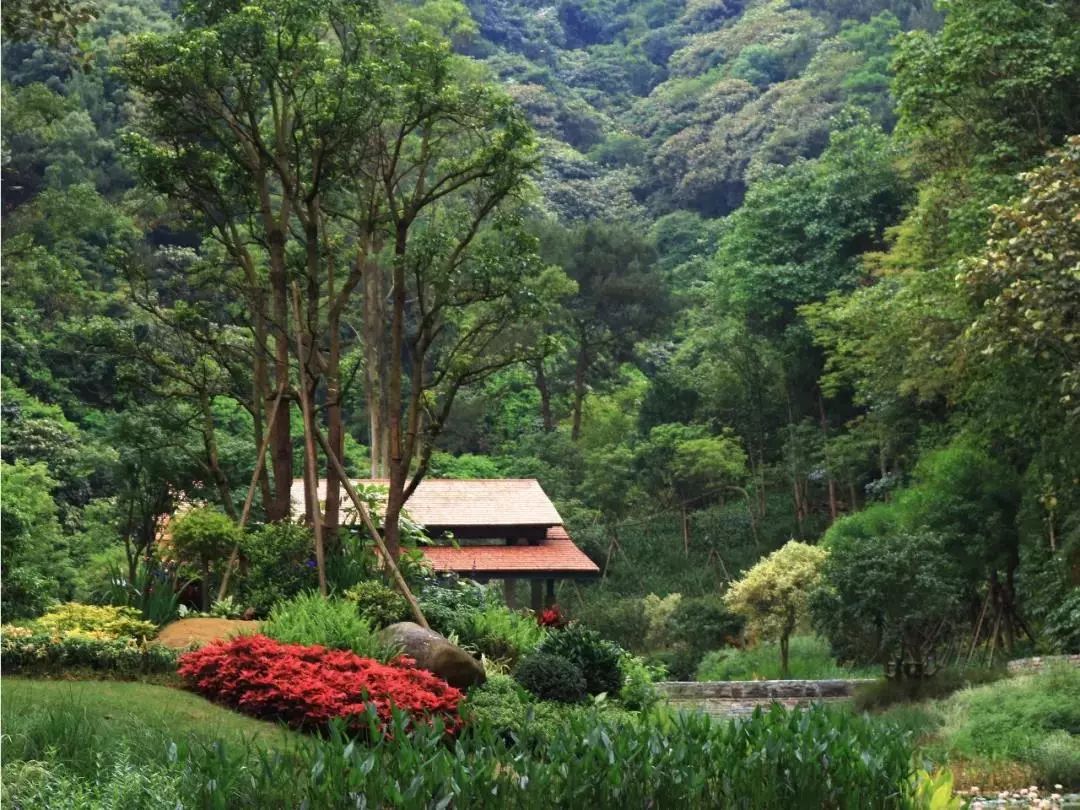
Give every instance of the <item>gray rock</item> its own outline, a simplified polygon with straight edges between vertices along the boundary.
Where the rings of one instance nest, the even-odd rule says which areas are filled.
[[[403,653],[416,660],[419,667],[430,671],[447,681],[450,685],[463,689],[484,683],[486,679],[486,674],[480,662],[464,650],[451,643],[441,635],[412,622],[400,622],[389,626],[380,632],[380,637],[400,647]]]

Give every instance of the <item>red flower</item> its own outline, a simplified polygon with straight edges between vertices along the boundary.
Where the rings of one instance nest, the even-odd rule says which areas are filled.
[[[561,628],[567,625],[567,621],[558,605],[552,605],[541,612],[537,617],[538,623],[542,626],[552,628]]]
[[[456,710],[463,693],[430,672],[417,668],[413,660],[403,656],[388,664],[362,658],[349,651],[331,650],[319,646],[289,645],[258,635],[214,643],[180,657],[178,672],[203,695],[257,717],[282,720],[297,728],[323,727],[332,718],[346,718],[353,730],[362,731],[367,728],[366,714],[372,706],[386,734],[394,707],[409,714],[412,723],[429,722],[439,716],[451,735],[462,726]]]

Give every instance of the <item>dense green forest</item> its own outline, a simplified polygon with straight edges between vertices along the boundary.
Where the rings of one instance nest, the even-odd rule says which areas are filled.
[[[557,503],[576,540],[605,570],[602,584],[561,591],[560,602],[630,645],[639,634],[643,596],[680,593],[703,612],[739,573],[792,539],[871,553],[864,571],[907,570],[940,599],[921,617],[974,647],[1080,651],[1080,26],[1080,5],[1072,0],[421,0],[414,2],[97,0],[92,7],[5,3],[3,66],[3,612],[36,616],[51,599],[90,598],[114,564],[133,572],[178,503],[203,500],[237,518],[264,445],[253,522],[286,518],[291,481],[308,473],[337,481],[323,448],[305,446],[305,423],[316,426],[351,475],[389,478],[386,542],[399,547],[399,514],[419,477],[537,477]],[[322,515],[327,558],[341,550],[348,514],[334,485]],[[847,602],[829,641],[857,657],[857,607]]]

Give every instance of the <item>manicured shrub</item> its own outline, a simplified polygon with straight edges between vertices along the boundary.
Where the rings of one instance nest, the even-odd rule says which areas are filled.
[[[344,597],[356,605],[360,615],[378,629],[398,622],[408,620],[411,616],[407,600],[402,594],[378,580],[368,580],[356,584],[345,592]]]
[[[208,611],[210,606],[211,580],[211,569],[226,560],[242,537],[241,530],[230,517],[210,507],[203,507],[190,510],[171,522],[168,527],[168,538],[162,544],[172,551],[177,561],[196,565],[200,573],[201,610]]]
[[[237,579],[236,599],[240,605],[253,608],[259,615],[266,615],[276,602],[317,586],[317,573],[314,565],[308,564],[312,556],[314,540],[310,528],[303,524],[288,522],[266,524],[254,531],[246,533],[242,541],[242,549],[245,566],[243,572]]]
[[[466,723],[489,728],[498,733],[520,734],[524,727],[532,696],[509,675],[492,674],[483,685],[471,689],[460,707],[461,714]]]
[[[91,670],[97,675],[122,679],[157,674],[171,673],[175,671],[177,656],[175,651],[156,643],[141,643],[132,638],[116,639],[100,638],[75,631],[61,637],[27,628],[5,626],[0,633],[0,659],[5,674],[46,675],[60,675],[71,671]]]
[[[73,602],[54,607],[33,622],[33,626],[44,634],[63,636],[75,634],[106,640],[122,638],[147,639],[156,633],[156,625],[144,620],[138,609],[127,607],[87,605]]]
[[[578,623],[548,636],[538,648],[538,652],[564,657],[579,667],[585,679],[587,692],[594,695],[604,693],[615,696],[621,687],[622,679],[620,660],[622,653],[618,646],[604,639],[597,632],[587,629]]]
[[[579,703],[587,697],[587,684],[581,669],[567,658],[557,655],[545,653],[534,653],[522,659],[514,671],[514,679],[531,693],[540,699],[565,703]]]
[[[330,650],[318,645],[285,644],[258,634],[213,644],[182,656],[178,672],[201,694],[253,716],[284,721],[291,726],[305,729],[324,728],[333,718],[343,718],[355,732],[367,730],[369,705],[373,708],[384,731],[391,722],[394,707],[408,714],[412,725],[440,720],[448,732],[456,732],[461,722],[456,710],[463,694],[426,670],[417,669],[411,659],[399,658],[392,664],[383,664],[345,650]]]
[[[549,635],[547,630],[531,618],[511,610],[503,605],[491,605],[478,612],[471,614],[460,635],[462,641],[473,646],[481,653],[490,658],[514,663],[524,655],[533,651]]]
[[[335,649],[349,650],[361,656],[385,661],[395,656],[398,650],[380,640],[376,631],[369,621],[360,616],[354,603],[345,599],[334,597],[324,597],[316,592],[306,592],[274,605],[267,620],[261,625],[262,632],[267,636],[281,642],[295,644],[313,644]]]

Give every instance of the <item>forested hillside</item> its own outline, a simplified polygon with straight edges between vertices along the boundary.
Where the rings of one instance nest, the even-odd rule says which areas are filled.
[[[409,543],[398,514],[419,477],[537,477],[556,501],[576,540],[606,570],[602,585],[560,592],[560,602],[632,643],[642,627],[641,597],[679,592],[706,612],[731,580],[791,539],[898,554],[953,596],[922,617],[976,646],[1078,651],[1080,640],[1080,3],[1062,0],[476,0],[352,4],[331,0],[261,0],[257,3],[96,0],[92,7],[5,3],[3,67],[3,611],[35,616],[50,599],[91,598],[111,568],[155,558],[157,529],[181,502],[207,501],[238,518],[259,459],[252,523],[286,518],[291,481],[308,473],[338,480],[323,446],[305,447],[305,424],[319,429],[350,475],[388,477],[387,542]],[[347,552],[343,499],[335,485],[321,508],[328,567]],[[834,627],[834,646],[859,643]]]

